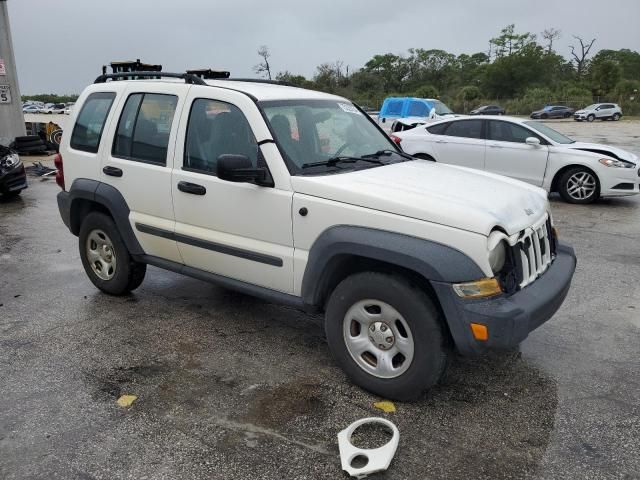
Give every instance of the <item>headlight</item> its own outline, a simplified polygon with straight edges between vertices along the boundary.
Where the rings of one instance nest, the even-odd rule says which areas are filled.
[[[502,232],[498,230],[494,230],[489,236],[487,240],[488,259],[492,272],[495,274],[502,270],[506,261],[507,244],[506,240],[508,237]]]
[[[18,155],[16,154],[10,154],[6,156],[1,160],[0,161],[0,167],[8,169],[16,166],[20,163],[20,159]]]
[[[633,163],[625,161],[615,159],[611,158],[602,158],[598,161],[603,165],[608,167],[621,168],[634,168],[635,166]]]
[[[504,267],[506,256],[506,246],[504,241],[500,241],[489,253],[489,260],[490,266],[494,274],[498,273]]]

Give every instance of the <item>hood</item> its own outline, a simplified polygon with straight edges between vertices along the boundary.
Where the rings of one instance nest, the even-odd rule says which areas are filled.
[[[295,192],[435,223],[487,235],[497,226],[502,227],[509,235],[519,232],[542,217],[548,209],[547,195],[544,190],[513,179],[467,168],[420,160],[406,162],[345,173],[320,176],[292,176],[292,184]]]
[[[634,154],[625,150],[607,145],[581,142],[576,142],[571,144],[563,144],[558,146],[576,150],[581,150],[593,153],[612,157],[612,158],[629,161],[638,164],[638,157]]]

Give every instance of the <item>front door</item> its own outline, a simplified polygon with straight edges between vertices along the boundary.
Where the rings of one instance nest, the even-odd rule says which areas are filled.
[[[187,125],[181,126],[177,142],[172,181],[172,194],[176,220],[175,235],[179,250],[186,265],[226,277],[288,293],[293,292],[293,245],[291,212],[292,204],[292,192],[285,184],[266,187],[248,183],[238,183],[222,180],[216,176],[217,158],[223,154],[247,155],[254,166],[266,163],[249,122],[246,113],[255,121],[262,121],[255,105],[246,95],[233,91],[208,87],[192,87],[182,116]]]
[[[548,151],[545,140],[523,126],[510,122],[495,120],[489,120],[487,134],[487,150],[485,162],[485,169],[490,172],[508,176],[534,185],[541,186],[543,181],[547,163]],[[531,145],[526,143],[527,137],[536,137],[541,141],[541,145]]]

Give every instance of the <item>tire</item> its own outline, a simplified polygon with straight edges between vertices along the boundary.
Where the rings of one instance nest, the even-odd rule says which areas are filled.
[[[7,193],[1,194],[2,198],[5,199],[13,199],[19,197],[22,192],[22,190],[18,190],[16,191],[12,191]]]
[[[117,296],[126,294],[140,286],[146,274],[146,264],[134,261],[124,243],[112,218],[100,212],[92,212],[87,215],[83,221],[79,233],[79,247],[81,260],[86,273],[93,284],[99,289],[108,294]],[[90,246],[96,246],[91,250],[97,253],[95,258],[89,258]],[[102,277],[97,273],[99,269],[92,266],[92,261],[99,265],[102,272]],[[109,247],[106,255],[101,246]],[[95,240],[105,242],[99,245]],[[107,270],[110,265],[113,271]]]
[[[27,142],[31,142],[36,140],[40,140],[40,137],[37,135],[29,135],[25,136],[19,136],[15,138],[16,145],[17,144],[19,144]]]
[[[29,141],[24,141],[17,144],[16,143],[16,148],[19,149],[23,149],[29,147],[39,146],[44,145],[43,140],[39,138]]]
[[[563,116],[564,119],[565,117],[565,119],[570,117],[573,116],[569,113],[565,113]]]
[[[622,116],[618,113],[614,113],[613,117],[612,115],[612,120],[615,121],[619,121],[621,117]]]
[[[586,119],[589,122],[593,122],[595,119],[595,115],[593,114],[589,114]]]
[[[418,153],[414,155],[411,155],[416,158],[426,160],[435,162],[435,159],[431,156],[427,154],[422,153]]]
[[[414,400],[436,384],[443,375],[447,365],[448,351],[439,311],[426,293],[402,277],[374,272],[365,272],[352,275],[341,282],[332,293],[327,304],[325,319],[325,330],[329,347],[336,362],[353,382],[364,389],[382,397],[402,401]],[[360,312],[362,323],[349,319],[352,312]],[[361,341],[358,347],[353,346],[354,339],[361,337]],[[387,350],[380,349],[377,342],[383,342]],[[378,359],[387,358],[388,362],[378,364]],[[354,349],[363,349],[359,355]],[[386,346],[389,341],[393,342],[390,347]]]
[[[583,167],[570,168],[570,169],[563,173],[559,180],[558,189],[559,193],[566,202],[576,204],[591,204],[599,198],[600,188],[597,176],[591,171]],[[574,190],[579,187],[575,186],[580,184],[580,178],[584,183],[586,190],[592,189],[589,195],[583,196],[586,192],[578,192]]]
[[[549,118],[548,114],[544,113],[546,114],[542,114],[541,117],[541,119],[547,119]]]
[[[41,141],[39,145],[28,146],[26,147],[17,147],[18,152],[21,153],[29,153],[42,152],[47,150],[47,147]]]

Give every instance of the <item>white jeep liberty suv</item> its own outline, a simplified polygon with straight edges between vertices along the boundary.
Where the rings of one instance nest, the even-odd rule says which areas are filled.
[[[335,95],[257,81],[207,80],[188,74],[159,74],[154,81],[145,72],[126,75],[137,80],[118,80],[118,75],[103,75],[81,93],[57,157],[58,206],[64,223],[78,239],[82,263],[91,281],[106,294],[121,295],[139,287],[150,264],[295,307],[324,312],[327,341],[335,360],[356,384],[383,397],[402,400],[414,399],[439,381],[451,350],[467,354],[515,346],[558,310],[569,290],[576,263],[573,249],[557,242],[545,190],[501,176],[413,158],[401,151],[356,104]]]

